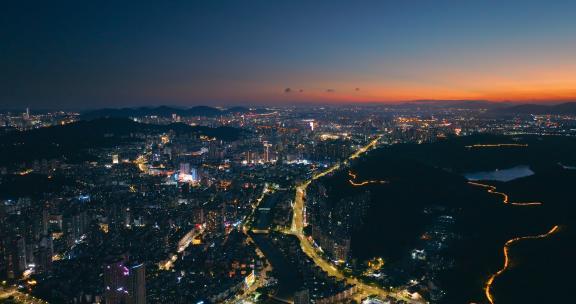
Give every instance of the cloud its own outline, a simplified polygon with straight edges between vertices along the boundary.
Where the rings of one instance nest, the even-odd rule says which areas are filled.
[[[329,93],[333,93],[336,91],[333,89],[326,89],[325,92]]]

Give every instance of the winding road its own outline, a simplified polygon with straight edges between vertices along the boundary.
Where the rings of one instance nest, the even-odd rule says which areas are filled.
[[[485,190],[489,193],[501,196],[504,204],[507,204],[519,206],[533,206],[542,205],[542,202],[510,202],[509,200],[509,196],[505,193],[496,191],[496,187],[491,185],[474,182],[469,181],[468,184],[485,188],[488,190]]]
[[[367,180],[359,182],[356,182],[357,174],[356,174],[349,170],[348,174],[351,178],[348,180],[351,185],[355,187],[359,187],[372,184],[386,184],[389,182],[385,180]]]
[[[559,231],[559,227],[560,226],[556,225],[546,233],[538,235],[518,237],[508,240],[505,244],[503,248],[504,260],[504,264],[502,268],[495,273],[490,276],[485,285],[485,295],[488,300],[491,304],[495,304],[494,298],[491,292],[491,288],[495,279],[503,273],[509,268],[510,263],[509,250],[512,245],[520,241],[534,239],[540,239],[545,238]]]
[[[484,290],[485,292],[485,296],[491,304],[495,304],[494,296],[491,291],[495,279],[506,271],[510,266],[510,261],[511,259],[509,254],[510,246],[520,241],[534,239],[540,239],[545,238],[559,231],[559,226],[555,225],[547,232],[542,234],[529,236],[516,237],[509,240],[503,245],[504,262],[503,267],[489,277],[485,284]],[[535,206],[542,205],[542,202],[510,202],[509,197],[506,193],[496,191],[496,187],[491,185],[474,182],[468,182],[468,184],[484,188],[489,193],[501,196],[503,203],[518,206]]]

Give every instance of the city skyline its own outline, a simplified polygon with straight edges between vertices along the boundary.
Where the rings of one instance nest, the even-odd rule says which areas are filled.
[[[211,304],[446,304],[567,303],[576,265],[568,262],[576,255],[575,203],[576,158],[576,0],[436,0],[432,1],[350,0],[70,1],[32,1],[7,2],[0,11],[0,304],[141,304],[172,303]]]

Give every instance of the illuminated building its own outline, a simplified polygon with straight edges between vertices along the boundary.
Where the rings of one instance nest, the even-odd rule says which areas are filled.
[[[264,156],[264,162],[267,163],[270,161],[269,149],[270,147],[272,145],[267,142],[269,141],[263,141],[264,149],[265,147]]]
[[[194,184],[198,184],[200,181],[200,175],[197,168],[191,168],[190,173],[191,178],[191,182]]]
[[[3,254],[0,267],[4,271],[7,278],[12,279],[19,277],[26,269],[26,248],[25,239],[21,236],[18,235],[14,237],[9,237],[2,239],[2,243],[0,247],[1,250],[0,253],[4,253]]]
[[[121,258],[112,262],[105,266],[104,271],[104,278],[105,288],[104,297],[107,304],[119,304],[128,302],[128,288],[127,283],[130,272],[128,268],[124,264],[124,262]]]
[[[221,233],[223,230],[223,214],[222,210],[215,209],[213,210],[208,211],[206,218],[206,229],[208,232],[215,233]]]
[[[104,296],[107,304],[146,304],[145,264],[137,264],[126,266],[124,259],[120,258],[110,262],[109,264],[105,266],[104,272],[105,290]]]
[[[113,154],[112,157],[112,163],[114,164],[118,164],[119,162],[119,155],[117,154]]]
[[[81,211],[75,214],[74,214],[69,218],[67,218],[67,233],[68,238],[67,240],[69,245],[73,245],[75,241],[79,240],[85,232],[88,225],[89,220],[86,211]]]
[[[245,153],[246,157],[246,162],[247,164],[251,164],[253,161],[253,153],[249,150]]]
[[[180,174],[189,174],[190,172],[190,164],[188,163],[180,163],[180,168],[179,170]]]
[[[145,265],[141,263],[139,264],[131,265],[129,268],[130,273],[128,278],[129,304],[146,304],[146,294],[145,271]]]

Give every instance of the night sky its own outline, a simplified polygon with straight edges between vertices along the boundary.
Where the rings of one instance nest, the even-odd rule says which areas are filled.
[[[303,103],[308,102],[391,102],[419,99],[467,99],[535,101],[566,100],[576,97],[576,1],[465,1],[425,1],[295,1],[279,0],[257,1],[75,1],[4,1],[0,8],[0,108],[92,108],[167,104],[185,106],[201,104],[209,105]]]

